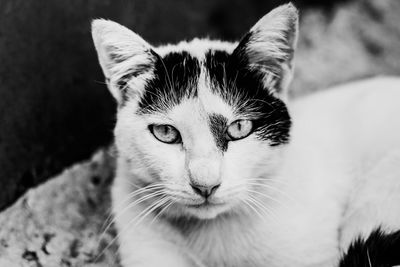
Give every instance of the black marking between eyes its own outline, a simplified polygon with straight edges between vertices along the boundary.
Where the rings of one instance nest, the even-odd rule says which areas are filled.
[[[271,146],[275,146],[289,142],[291,120],[286,105],[271,93],[270,88],[264,88],[263,77],[263,73],[256,69],[249,68],[249,63],[244,52],[241,43],[231,54],[221,50],[211,50],[206,53],[205,66],[208,72],[211,84],[211,90],[215,93],[219,94],[227,103],[236,108],[236,112],[240,114],[255,116],[254,125],[254,132],[258,138],[269,142]],[[246,38],[241,41],[246,43]]]
[[[183,51],[184,52],[173,52],[161,57],[154,53],[156,59],[154,69],[154,78],[148,81],[145,87],[144,93],[140,101],[139,106],[138,113],[143,114],[157,111],[162,112],[180,103],[183,98],[197,97],[197,85],[200,73],[200,64],[198,60],[187,52]]]
[[[217,148],[218,148],[222,151],[226,151],[228,147],[228,141],[226,137],[226,131],[228,119],[223,116],[219,114],[211,114],[209,117],[209,123],[210,129],[216,143]]]

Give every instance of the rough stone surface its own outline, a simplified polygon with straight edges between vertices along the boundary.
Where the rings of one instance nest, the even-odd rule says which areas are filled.
[[[116,234],[112,227],[105,231],[109,222],[110,202],[109,188],[114,172],[114,159],[111,149],[105,149],[96,153],[92,159],[82,163],[78,163],[50,181],[36,188],[31,189],[14,204],[0,214],[0,266],[33,266],[37,267],[46,266],[50,267],[61,266],[118,266],[118,256],[116,252],[117,242],[111,242]]]
[[[46,183],[30,190],[14,204],[0,214],[0,266],[40,266],[44,267],[63,266],[118,266],[117,244],[112,241],[115,234],[112,228],[104,234],[103,233],[110,207],[109,187],[114,173],[114,161],[112,149],[104,149],[97,153],[92,159],[69,168]],[[301,34],[297,56],[297,71],[292,86],[292,96],[306,94],[326,86],[379,74],[400,74],[400,15],[400,0],[361,0],[354,3],[346,3],[328,13],[317,10],[309,10],[302,13]],[[95,257],[111,243],[113,244],[99,257]]]

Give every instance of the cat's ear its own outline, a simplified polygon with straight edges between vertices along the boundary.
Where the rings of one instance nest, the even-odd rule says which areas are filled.
[[[260,72],[263,77],[264,86],[276,94],[283,96],[292,79],[293,71],[293,56],[296,45],[298,33],[298,9],[290,3],[276,8],[260,19],[242,39],[233,53],[240,61],[243,67]]]
[[[92,35],[95,47],[97,51],[99,61],[106,79],[107,84],[112,94],[120,104],[130,97],[135,97],[139,95],[143,89],[146,81],[152,74],[154,63],[156,59],[156,55],[151,46],[138,35],[127,28],[115,22],[101,19],[97,19],[92,21]]]

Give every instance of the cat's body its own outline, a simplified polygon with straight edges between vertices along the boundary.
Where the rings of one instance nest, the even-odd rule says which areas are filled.
[[[292,142],[289,146],[278,180],[285,182],[274,185],[286,195],[278,194],[273,195],[279,203],[272,204],[273,214],[270,218],[261,219],[258,215],[250,217],[246,214],[228,219],[223,217],[205,222],[193,221],[182,228],[185,222],[175,225],[161,219],[152,222],[154,216],[149,216],[144,222],[120,236],[122,259],[137,258],[134,252],[140,249],[147,250],[142,261],[162,265],[173,246],[166,241],[156,253],[154,244],[166,240],[171,240],[179,246],[178,251],[185,251],[210,266],[334,266],[350,244],[359,234],[366,236],[375,228],[382,225],[389,230],[400,229],[400,133],[400,121],[392,117],[400,112],[400,106],[397,102],[400,97],[400,78],[378,78],[350,84],[292,102],[293,125]],[[113,194],[115,203],[122,202],[130,191],[130,184],[124,179],[116,179]],[[133,218],[147,206],[145,205],[117,222],[120,230]],[[129,246],[135,243],[139,248]]]
[[[115,220],[119,234],[120,253],[123,266],[206,266],[210,267],[269,266],[334,266],[355,237],[361,233],[367,235],[379,225],[390,230],[400,229],[400,168],[396,163],[400,158],[400,121],[394,117],[400,112],[400,79],[384,78],[351,84],[298,100],[286,106],[285,92],[292,74],[292,59],[297,36],[297,12],[292,5],[278,8],[262,18],[239,43],[199,40],[181,43],[176,46],[152,47],[131,31],[113,22],[98,21],[93,24],[93,37],[109,87],[119,104],[119,108],[115,135],[119,156],[116,176],[112,191]]]

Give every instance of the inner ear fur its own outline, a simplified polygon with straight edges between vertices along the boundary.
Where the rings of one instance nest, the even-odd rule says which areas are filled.
[[[99,62],[104,73],[109,90],[117,101],[121,103],[126,99],[130,97],[134,97],[141,93],[145,81],[151,74],[157,56],[153,50],[151,45],[149,44],[137,34],[125,27],[115,22],[102,19],[97,19],[92,22],[92,35],[94,43],[98,56]]]
[[[289,3],[278,7],[273,10],[260,19],[241,40],[232,55],[238,57],[241,67],[258,71],[262,74],[265,87],[272,91],[272,93],[277,94],[283,97],[287,90],[292,78],[294,65],[293,60],[297,42],[298,34],[298,10],[293,4]]]

